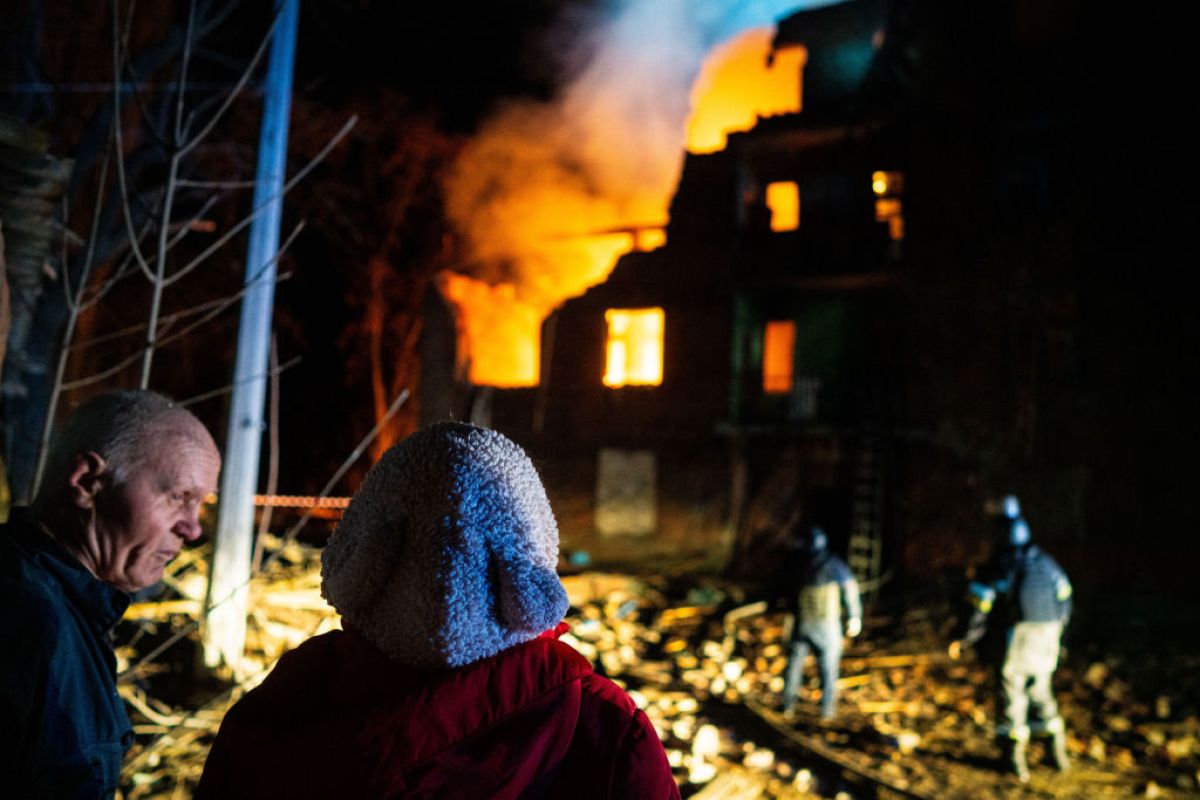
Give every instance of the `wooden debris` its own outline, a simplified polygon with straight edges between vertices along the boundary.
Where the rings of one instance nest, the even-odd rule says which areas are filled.
[[[758,800],[766,795],[769,778],[746,770],[726,770],[712,780],[707,786],[691,796],[696,800]]]
[[[832,725],[816,720],[816,669],[808,665],[799,716],[786,719],[774,712],[787,664],[787,617],[762,603],[729,607],[739,592],[712,582],[669,590],[664,580],[582,572],[564,579],[572,605],[566,642],[628,691],[662,737],[675,776],[691,798],[831,798],[848,789],[860,796],[917,797],[1006,797],[1006,788],[989,764],[998,755],[991,738],[992,704],[987,667],[973,660],[952,663],[943,656],[932,614],[906,612],[904,625],[890,627],[905,638],[896,647],[883,636],[886,621],[850,643],[841,668],[839,717]],[[313,634],[337,627],[337,617],[319,595],[318,551],[296,545],[250,588],[251,604],[245,665],[256,677],[200,704],[155,697],[151,687],[181,669],[180,663],[157,663],[143,673],[144,683],[123,688],[139,740],[123,778],[126,799],[189,796],[202,770],[204,755],[227,707],[265,675],[278,657]],[[1200,786],[1200,722],[1186,700],[1164,695],[1162,685],[1146,700],[1138,700],[1127,665],[1094,660],[1077,674],[1065,666],[1058,677],[1076,766],[1062,779],[1086,796],[1145,794],[1152,781],[1165,798]],[[171,572],[172,596],[131,608],[131,642],[118,649],[123,665],[131,664],[155,643],[190,624],[199,612],[206,560],[194,552]],[[747,734],[748,724],[715,717],[714,709],[740,709],[745,718],[765,720],[767,733]],[[1046,796],[1069,796],[1050,791],[1052,777],[1036,770],[1032,787]]]

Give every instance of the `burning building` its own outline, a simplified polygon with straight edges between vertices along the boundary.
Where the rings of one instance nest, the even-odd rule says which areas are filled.
[[[605,557],[689,556],[717,564],[747,559],[796,515],[820,520],[849,552],[863,579],[878,578],[886,507],[886,441],[894,413],[890,317],[894,313],[895,277],[903,256],[904,168],[885,106],[855,102],[875,92],[883,56],[887,4],[861,1],[797,13],[771,29],[754,29],[726,46],[697,80],[686,156],[664,234],[646,225],[602,232],[626,237],[625,250],[607,279],[557,307],[542,325],[536,386],[473,390],[474,407],[456,409],[515,437],[537,455],[562,528],[565,546]],[[483,291],[454,276],[444,292],[461,307],[466,291]],[[755,79],[768,85],[738,130]],[[473,384],[495,384],[473,363],[467,374]],[[455,412],[443,403],[426,409],[429,418]]]
[[[891,130],[878,114],[846,112],[846,100],[862,93],[883,21],[881,5],[864,15],[861,3],[803,12],[782,22],[770,46],[773,58],[791,60],[804,88],[792,110],[763,117],[749,131],[730,133],[722,149],[689,154],[672,204],[664,247],[624,257],[606,282],[562,306],[546,325],[553,338],[540,431],[550,441],[570,442],[569,464],[560,462],[546,472],[566,479],[563,494],[592,493],[591,511],[597,537],[652,537],[657,545],[750,564],[797,515],[820,520],[850,553],[863,578],[878,577],[884,504],[883,430],[891,421],[887,320],[902,241],[902,166],[888,150]],[[862,73],[853,77],[826,66],[828,57],[866,44]]]
[[[776,536],[798,517],[820,520],[869,588],[892,563],[919,570],[963,567],[985,546],[977,530],[983,495],[1001,485],[1023,495],[1040,539],[1084,559],[1084,535],[1117,538],[1147,515],[1194,514],[1167,489],[1124,481],[1124,463],[1163,468],[1142,442],[1136,419],[1109,407],[1123,370],[1141,376],[1147,400],[1182,409],[1188,401],[1162,377],[1185,367],[1138,332],[1193,318],[1153,314],[1167,295],[1126,268],[1158,258],[1159,218],[1186,230],[1187,209],[1140,187],[1151,178],[1166,187],[1175,165],[1148,143],[1124,150],[1113,142],[1139,142],[1150,134],[1131,124],[1109,125],[1096,99],[1112,81],[1081,92],[1080,72],[1115,73],[1081,9],[1002,0],[958,11],[895,0],[855,0],[781,15],[748,59],[732,39],[710,50],[710,62],[695,81],[686,152],[666,207],[574,228],[551,240],[625,249],[609,274],[600,268],[528,319],[542,320],[530,370],[519,384],[469,379],[471,351],[444,334],[442,363],[459,363],[459,376],[426,360],[425,417],[468,416],[506,431],[539,458],[568,546],[601,557],[689,555],[754,571]],[[704,123],[702,88],[717,91],[727,80],[707,67],[720,55],[759,71],[754,83],[779,88],[741,122]],[[1106,183],[1121,176],[1129,196],[1148,198],[1155,215],[1121,216]],[[1163,457],[1184,464],[1182,444]],[[1118,436],[1096,437],[1098,419]],[[752,95],[734,80],[733,97]]]

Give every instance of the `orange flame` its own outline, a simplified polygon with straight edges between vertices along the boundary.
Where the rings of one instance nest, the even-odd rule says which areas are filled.
[[[608,338],[606,348],[606,365],[603,384],[611,388],[633,385],[658,385],[662,384],[663,360],[663,336],[665,316],[662,308],[640,309],[608,309],[605,313],[608,330]]]
[[[796,329],[795,322],[791,320],[767,321],[764,334],[763,369],[763,392],[769,394],[785,394],[791,391],[794,378],[794,352]]]
[[[777,51],[769,65],[773,35],[772,27],[751,29],[715,49],[705,62],[692,90],[692,112],[687,131],[687,150],[699,154],[717,152],[725,147],[727,133],[749,130],[759,117],[799,111],[801,106],[801,72],[808,56],[803,47],[793,47]]]
[[[540,325],[551,310],[565,298],[582,292],[605,278],[620,255],[631,250],[634,242],[631,234],[617,233],[546,241],[541,243],[545,258],[555,258],[558,265],[574,265],[573,275],[564,276],[553,272],[529,276],[520,286],[506,281],[495,285],[457,273],[443,272],[439,277],[439,286],[444,296],[455,304],[459,338],[460,368],[472,384],[509,388],[538,385],[539,377]]]
[[[495,285],[452,272],[444,272],[439,275],[439,289],[459,310],[457,317],[460,361],[459,370],[466,373],[472,384],[502,387],[532,386],[537,382],[539,363],[539,328],[546,311],[519,300],[515,286],[510,283]]]
[[[659,247],[666,241],[662,225],[678,177],[684,144],[695,153],[722,148],[726,131],[752,127],[757,115],[799,110],[802,49],[783,50],[766,66],[773,30],[761,27],[713,51],[692,88],[693,114],[686,131],[659,124],[628,125],[625,119],[634,108],[622,94],[598,81],[580,81],[556,107],[515,103],[499,112],[464,150],[448,180],[447,213],[463,235],[473,263],[485,265],[492,273],[475,279],[447,272],[440,281],[442,291],[458,310],[462,364],[471,383],[504,387],[535,385],[539,379],[540,325],[545,316],[562,302],[605,280],[622,253]],[[660,98],[662,104],[671,105],[673,98]],[[682,93],[677,102],[683,119]]]
[[[771,213],[770,230],[777,232],[783,232],[795,230],[799,227],[801,211],[799,189],[797,183],[790,181],[770,182],[766,188],[766,204]]]

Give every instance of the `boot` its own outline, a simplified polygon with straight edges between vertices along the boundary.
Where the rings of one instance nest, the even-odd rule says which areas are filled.
[[[1026,755],[1027,741],[1022,739],[1005,738],[1002,744],[1003,758],[1007,768],[1011,773],[1016,775],[1019,781],[1023,783],[1028,782],[1030,778]]]
[[[1065,771],[1069,768],[1070,762],[1066,744],[1066,736],[1064,730],[1059,729],[1052,732],[1051,747],[1052,758],[1055,768],[1060,771]]]

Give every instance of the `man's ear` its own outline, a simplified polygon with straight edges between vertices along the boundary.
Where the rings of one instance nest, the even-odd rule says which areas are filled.
[[[69,495],[72,503],[80,508],[90,508],[93,504],[96,496],[101,490],[105,482],[106,462],[101,455],[93,451],[77,454],[72,464],[68,477]]]

